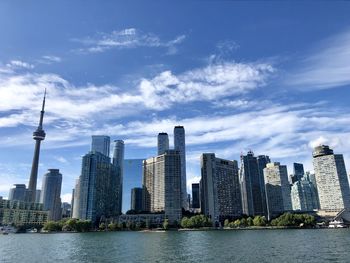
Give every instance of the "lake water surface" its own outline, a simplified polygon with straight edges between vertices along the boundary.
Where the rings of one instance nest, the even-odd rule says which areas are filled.
[[[298,230],[284,230],[208,231],[171,231],[162,233],[122,232],[40,234],[13,234],[0,236],[0,262],[221,262],[350,262],[350,229]]]

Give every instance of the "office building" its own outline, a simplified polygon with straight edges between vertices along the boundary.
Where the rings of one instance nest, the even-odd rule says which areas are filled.
[[[260,181],[261,197],[263,209],[263,215],[266,216],[267,216],[267,212],[266,197],[265,189],[264,174],[263,169],[266,168],[267,163],[270,163],[271,161],[268,155],[259,155],[257,158],[258,165],[259,179]]]
[[[292,207],[290,193],[290,188],[288,178],[287,168],[285,165],[281,165],[277,162],[272,163],[268,163],[264,171],[265,190],[268,216],[269,220],[278,216],[286,211],[291,211]]]
[[[164,212],[170,223],[180,222],[182,213],[181,184],[181,155],[179,151],[173,150],[167,150],[164,154],[145,160],[143,164],[143,194],[144,210],[152,212]]]
[[[181,188],[182,202],[182,206],[185,210],[189,210],[187,199],[186,170],[186,156],[185,135],[185,130],[183,126],[175,126],[174,129],[174,149],[180,152],[181,160]]]
[[[62,208],[62,218],[68,218],[72,216],[72,209],[71,211],[72,207],[71,204],[67,203],[68,202],[63,202],[62,205],[61,210]]]
[[[124,161],[123,172],[123,185],[122,196],[123,194],[122,201],[122,208],[123,213],[127,213],[127,210],[131,209],[131,202],[130,204],[131,196],[131,192],[133,188],[142,188],[142,171],[143,159],[125,159]]]
[[[40,203],[41,201],[41,190],[37,189],[36,192],[36,197],[35,201],[36,203]]]
[[[110,138],[109,136],[99,135],[94,135],[92,136],[91,151],[101,152],[99,153],[101,153],[109,157],[110,155]]]
[[[25,201],[26,189],[26,185],[24,184],[14,184],[15,187],[10,189],[9,194],[8,200],[15,201],[15,200],[20,201]]]
[[[143,198],[142,188],[132,188],[131,191],[131,210],[137,211],[138,212],[143,211],[143,202],[142,198]]]
[[[40,149],[41,143],[45,138],[46,134],[44,130],[43,129],[43,122],[46,96],[46,89],[45,92],[42,104],[42,108],[41,110],[39,124],[36,130],[33,134],[33,138],[35,141],[35,147],[33,159],[32,163],[32,167],[30,176],[28,188],[26,191],[26,201],[35,203],[36,199],[36,194],[38,171],[39,163]]]
[[[320,209],[327,213],[336,213],[340,211],[345,208],[350,208],[350,196],[349,183],[345,165],[343,155],[339,154],[334,154],[332,149],[325,145],[323,145],[315,148],[313,152],[313,164],[315,173],[315,177],[318,191],[319,199]]]
[[[193,183],[192,186],[192,208],[200,208],[200,190],[199,183]]]
[[[40,201],[43,205],[44,210],[49,211],[49,221],[57,221],[62,218],[61,201],[61,197],[62,175],[59,171],[59,169],[49,169],[48,172],[44,175],[42,183],[42,192]]]
[[[202,213],[211,218],[213,225],[218,225],[224,221],[227,218],[231,219],[241,217],[242,213],[241,195],[238,174],[238,166],[237,161],[232,161],[216,158],[214,153],[204,153],[201,157],[201,189],[202,197],[201,207]]]
[[[166,133],[163,132],[158,134],[157,146],[158,150],[158,155],[164,154],[165,151],[169,150],[169,138],[167,133]]]
[[[114,147],[113,156],[113,166],[115,167],[116,171],[116,175],[117,183],[116,181],[117,187],[118,196],[117,209],[117,213],[120,214],[122,213],[122,209],[123,189],[124,167],[124,148],[125,150],[124,141],[122,140],[115,140],[114,143],[115,143]]]
[[[266,164],[269,160],[269,156],[260,156],[259,160],[255,157],[253,152],[249,151],[246,155],[241,155],[240,183],[241,186],[242,196],[243,214],[251,216],[262,215],[266,215],[266,202],[264,194],[264,180],[262,176],[263,173],[261,171]]]
[[[72,218],[80,219],[78,218],[80,218],[79,214],[80,216],[80,176],[79,179],[76,180],[75,188],[72,191]]]
[[[304,212],[313,211],[318,209],[318,205],[317,194],[313,185],[307,178],[301,176],[300,180],[298,180],[292,185],[291,189],[291,193],[292,207],[294,211],[300,211]]]

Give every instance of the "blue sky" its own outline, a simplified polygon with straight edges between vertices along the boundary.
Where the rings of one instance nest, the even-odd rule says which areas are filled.
[[[186,130],[188,183],[197,182],[200,176],[199,157],[202,152],[215,152],[218,157],[239,160],[240,154],[252,149],[256,155],[267,154],[274,160],[289,165],[289,173],[293,162],[303,162],[308,170],[312,170],[312,147],[321,143],[329,144],[338,153],[343,153],[348,168],[350,164],[350,111],[349,100],[350,90],[350,3],[343,1],[331,2],[294,2],[178,1],[119,1],[51,1],[49,5],[43,1],[0,1],[0,194],[6,197],[12,184],[28,182],[34,145],[31,135],[37,126],[44,87],[48,90],[44,128],[48,136],[42,144],[38,186],[41,186],[41,177],[48,168],[59,168],[63,175],[62,197],[68,201],[74,182],[80,173],[81,156],[89,151],[91,134],[107,134],[113,139],[124,139],[126,147],[126,158],[147,158],[156,154],[156,137],[159,132],[167,132],[172,136],[174,125],[184,125]]]

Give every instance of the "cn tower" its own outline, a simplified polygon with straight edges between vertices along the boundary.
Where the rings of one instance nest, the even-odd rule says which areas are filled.
[[[40,114],[40,118],[39,125],[36,130],[33,134],[33,138],[35,141],[35,147],[33,159],[31,172],[30,176],[29,185],[27,191],[27,201],[30,202],[34,203],[36,199],[36,191],[38,172],[40,149],[41,141],[44,140],[46,135],[44,130],[43,129],[43,119],[45,111],[44,110],[45,106],[46,92],[46,88],[45,91],[44,96],[42,104],[42,109]]]

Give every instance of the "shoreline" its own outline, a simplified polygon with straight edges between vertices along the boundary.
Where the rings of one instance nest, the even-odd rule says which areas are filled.
[[[127,232],[151,233],[177,232],[200,231],[248,231],[257,230],[261,231],[266,230],[291,230],[289,229],[298,230],[308,230],[339,229],[343,229],[345,230],[350,228],[348,227],[340,228],[318,227],[290,227],[267,226],[263,227],[253,227],[231,228],[227,227],[221,228],[190,228],[168,229],[169,230],[154,229],[129,230],[106,231],[102,231],[98,230],[94,231],[79,232],[75,231],[54,231],[48,232],[26,233],[21,232],[17,233],[10,233],[13,234],[61,234],[68,233],[72,234],[79,233],[104,233]]]

